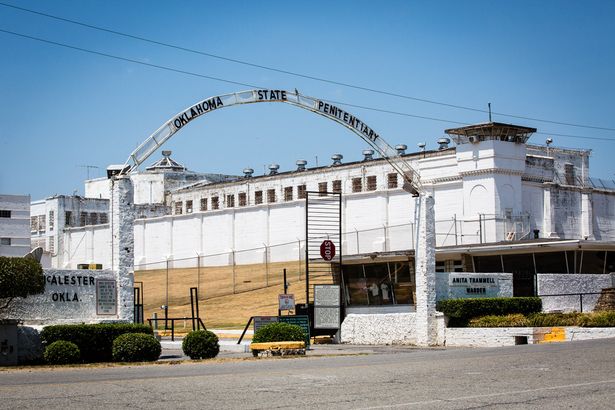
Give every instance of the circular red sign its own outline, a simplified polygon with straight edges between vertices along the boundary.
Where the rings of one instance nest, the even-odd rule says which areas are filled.
[[[336,251],[334,243],[330,240],[324,240],[321,245],[320,248],[320,254],[322,258],[326,261],[330,261],[335,257]]]

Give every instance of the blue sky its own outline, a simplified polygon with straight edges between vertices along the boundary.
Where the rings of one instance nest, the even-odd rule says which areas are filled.
[[[607,1],[463,1],[336,1],[225,1],[197,2],[0,0],[4,3],[192,49],[300,73],[419,98],[485,110],[490,101],[494,112],[615,129],[615,2]],[[98,166],[89,175],[102,176],[107,165],[123,163],[133,149],[174,114],[206,97],[247,89],[242,86],[176,73],[63,48],[0,32],[0,107],[1,193],[30,194],[36,199],[55,194],[83,193],[84,165]],[[345,160],[358,160],[366,144],[345,129],[321,117],[283,104],[259,104],[218,110],[191,123],[164,146],[174,151],[173,157],[195,171],[239,174],[247,165],[262,173],[264,164],[279,163],[282,170],[292,169],[297,158],[309,160],[308,166],[329,163],[331,154],[342,153]],[[97,31],[0,5],[0,29],[144,62],[272,89],[293,89],[318,98],[464,123],[487,122],[485,113],[397,98],[244,66]],[[530,141],[541,145],[549,133],[575,135],[585,138],[553,137],[556,146],[592,148],[591,176],[614,178],[611,157],[615,151],[615,131],[568,126],[494,115],[493,120],[536,127],[542,134],[535,134]],[[344,107],[372,127],[391,144],[406,143],[413,152],[422,140],[432,149],[445,129],[458,126],[455,122],[434,121],[349,107]],[[158,152],[147,163],[159,158]]]

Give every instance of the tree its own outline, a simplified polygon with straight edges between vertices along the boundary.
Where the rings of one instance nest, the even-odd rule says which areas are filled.
[[[13,299],[17,297],[25,298],[29,295],[39,294],[43,292],[45,288],[45,279],[41,264],[33,259],[13,257],[0,257],[0,299],[4,304],[0,305],[0,309],[7,308]]]

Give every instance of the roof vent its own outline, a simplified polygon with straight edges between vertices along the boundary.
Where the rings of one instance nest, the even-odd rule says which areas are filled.
[[[331,158],[333,161],[332,166],[338,166],[342,164],[341,160],[343,159],[343,155],[341,154],[335,154],[331,156]]]
[[[367,150],[363,150],[362,153],[364,156],[363,162],[364,161],[368,161],[373,160],[373,158],[374,150],[370,149],[365,149]]]
[[[278,174],[278,171],[280,166],[277,164],[272,164],[268,166],[269,170],[269,175],[274,175]]]
[[[450,139],[446,137],[444,137],[439,139],[438,138],[437,142],[439,145],[439,150],[443,150],[448,148],[448,144],[450,143]]]
[[[297,169],[297,171],[305,171],[306,169],[307,161],[302,159],[296,161]]]
[[[403,144],[397,144],[395,148],[397,151],[398,155],[404,155],[405,153],[406,148],[407,150],[407,145]]]
[[[251,168],[245,168],[243,169],[244,177],[247,178],[251,178],[254,172],[255,171]]]

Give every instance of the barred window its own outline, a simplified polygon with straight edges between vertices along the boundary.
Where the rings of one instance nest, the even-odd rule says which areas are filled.
[[[298,186],[297,187],[297,195],[298,199],[305,199],[306,197],[306,185],[300,185]]]
[[[247,196],[245,192],[241,192],[243,193],[239,193],[238,197],[239,205],[240,207],[248,205],[247,204]]]
[[[39,232],[45,232],[46,230],[46,215],[41,215],[39,216],[38,217],[39,221],[38,222],[38,228]]]
[[[93,212],[89,214],[89,219],[88,224],[91,225],[97,225],[98,223],[98,213]]]
[[[80,213],[79,226],[85,226],[87,223],[88,214],[86,212],[82,212]]]
[[[211,198],[211,204],[212,210],[216,210],[219,209],[219,197],[217,196],[215,196]]]
[[[186,213],[188,214],[193,212],[193,200],[187,200],[186,203]]]
[[[69,227],[73,225],[72,216],[72,211],[65,211],[65,226]]]
[[[293,187],[291,186],[289,187],[285,187],[284,190],[284,200],[287,201],[292,201],[293,199]]]
[[[208,199],[206,198],[201,198],[200,201],[200,211],[207,211],[208,207]]]
[[[4,245],[9,246],[11,245],[11,238],[0,238],[0,245]]]
[[[183,210],[183,202],[181,201],[179,201],[175,203],[175,214],[177,215],[181,215]]]
[[[0,218],[11,218],[11,210],[0,210]]]
[[[49,226],[49,230],[52,231],[54,229],[55,221],[55,213],[52,209],[51,211],[50,209],[48,217]]]
[[[262,204],[263,202],[263,192],[261,191],[255,191],[255,204]]]
[[[276,194],[275,189],[268,189],[267,192],[267,201],[268,203],[272,203],[276,202]]]
[[[99,220],[100,224],[107,224],[108,222],[108,215],[105,213],[100,213],[99,216]]]
[[[389,173],[387,176],[387,185],[389,189],[397,188],[398,186],[398,174],[396,173]]]
[[[341,193],[342,191],[342,181],[340,180],[334,180],[332,184],[332,191],[336,193]]]
[[[361,192],[362,190],[362,177],[352,178],[352,192],[356,193],[357,192]]]
[[[327,182],[320,182],[322,183],[318,183],[318,186],[319,196],[325,196],[325,195],[327,191]]]
[[[48,239],[48,245],[47,249],[50,253],[55,254],[55,244],[54,237],[52,236],[50,236],[46,239]]]
[[[366,190],[369,191],[373,191],[377,189],[377,177],[375,176],[367,176],[367,183]]]
[[[38,230],[38,217],[36,216],[32,216],[31,219],[31,232],[37,232]]]
[[[227,208],[231,208],[235,207],[235,196],[232,194],[230,194],[226,196],[226,206]]]

